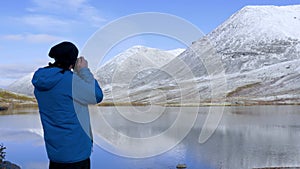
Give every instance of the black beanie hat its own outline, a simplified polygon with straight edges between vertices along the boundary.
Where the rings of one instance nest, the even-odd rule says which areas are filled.
[[[77,48],[73,43],[69,42],[62,42],[52,47],[49,52],[49,57],[54,58],[54,59],[57,64],[62,64],[60,65],[66,66],[75,65],[78,56],[78,52],[79,52]]]

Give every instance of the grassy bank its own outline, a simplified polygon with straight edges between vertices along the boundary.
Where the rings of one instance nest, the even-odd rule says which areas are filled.
[[[109,102],[105,101],[97,105],[101,107],[120,106],[145,106],[154,105],[168,107],[196,107],[219,106],[246,106],[269,105],[300,105],[299,100],[285,100],[281,99],[279,100],[275,100],[265,101],[261,99],[259,100],[254,98],[238,97],[227,97],[226,100],[205,100],[199,103],[181,103],[177,102],[159,103],[154,103],[154,104],[146,102]],[[31,108],[37,108],[38,106],[35,98],[28,96],[2,90],[0,90],[0,112],[6,111],[14,109]],[[258,84],[253,84],[256,85]]]
[[[1,112],[5,111],[9,111],[13,109],[30,108],[37,108],[37,103],[35,98],[33,97],[28,96],[15,93],[7,91],[1,90],[0,91],[0,110],[2,110]]]

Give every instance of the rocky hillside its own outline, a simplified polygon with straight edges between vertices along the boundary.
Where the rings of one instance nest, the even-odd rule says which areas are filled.
[[[226,102],[230,104],[300,104],[300,71],[299,67],[300,61],[300,31],[296,28],[300,28],[300,4],[292,6],[249,6],[245,7],[233,15],[226,21],[209,34],[196,41],[185,51],[176,52],[178,56],[172,52],[138,46],[131,48],[117,56],[97,70],[96,76],[105,91],[105,101],[112,102],[173,103],[173,104],[182,103],[198,104],[200,102]],[[25,77],[11,89],[22,93],[31,92],[29,77]]]
[[[127,93],[119,94],[125,90],[120,89],[111,99],[117,100],[121,100],[126,96],[130,97],[130,100],[140,102],[169,102],[177,103],[182,101],[182,98],[191,100],[187,102],[193,102],[193,98],[191,94],[196,91],[200,93],[201,101],[204,102],[216,101],[216,102],[225,100],[231,104],[275,104],[300,103],[300,93],[299,86],[300,78],[298,65],[300,61],[300,33],[296,28],[300,27],[300,5],[293,6],[251,6],[245,7],[232,16],[226,21],[208,35],[194,42],[188,49],[167,65],[161,67],[161,71],[156,71],[133,84],[130,84],[136,88]],[[184,82],[184,86],[179,84]]]

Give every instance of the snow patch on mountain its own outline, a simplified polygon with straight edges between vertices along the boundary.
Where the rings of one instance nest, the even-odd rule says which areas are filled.
[[[169,62],[176,57],[176,56],[184,51],[184,49],[178,49],[166,51],[158,49],[141,46],[134,46],[119,54],[99,68],[96,72],[95,76],[99,81],[104,86],[115,82],[112,80],[118,81],[122,81],[123,78],[127,79],[129,73],[130,75],[135,74],[140,79],[148,74],[151,74],[155,68],[161,67]]]
[[[33,76],[34,73],[33,72],[29,74],[12,83],[12,84],[7,87],[7,90],[14,92],[23,94],[31,96],[35,95],[34,94],[33,92],[34,88],[31,82],[31,80]]]
[[[300,52],[300,32],[295,28],[300,27],[300,5],[279,7],[275,6],[249,6],[242,9],[235,14],[211,33],[195,42],[185,51],[169,63],[160,69],[169,71],[174,73],[171,76],[161,71],[156,71],[133,84],[136,88],[128,93],[128,89],[124,90],[119,89],[118,95],[113,97],[116,100],[128,95],[132,101],[155,102],[180,102],[180,98],[190,95],[196,90],[200,93],[202,101],[224,101],[225,98],[217,98],[223,96],[227,96],[227,100],[231,101],[238,100],[263,101],[265,97],[267,102],[272,100],[278,103],[281,101],[294,102],[299,102],[300,91],[296,84],[299,83],[299,74],[296,68],[299,64]],[[212,96],[212,91],[219,91],[219,96]],[[183,87],[178,85],[178,81],[182,83],[188,83]],[[197,88],[191,84],[197,81]],[[224,82],[222,73],[226,73]],[[190,70],[190,72],[186,71],[186,65]],[[126,91],[126,93],[121,94],[122,91]],[[226,91],[222,90],[226,87]]]
[[[300,4],[292,6],[249,6],[245,7],[233,15],[226,21],[209,34],[196,41],[184,51],[182,49],[166,51],[140,46],[135,46],[118,55],[97,69],[95,76],[103,88],[105,95],[105,101],[157,103],[181,103],[183,99],[187,103],[199,103],[195,96],[200,95],[200,102],[215,102],[248,103],[300,103],[300,67],[300,32],[296,29],[300,27]],[[13,91],[28,92],[32,94],[31,77],[24,78],[13,85]]]

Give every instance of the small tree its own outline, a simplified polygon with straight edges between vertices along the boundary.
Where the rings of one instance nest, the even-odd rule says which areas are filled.
[[[5,151],[6,147],[2,144],[0,144],[0,163],[2,163],[5,158],[6,152]]]

